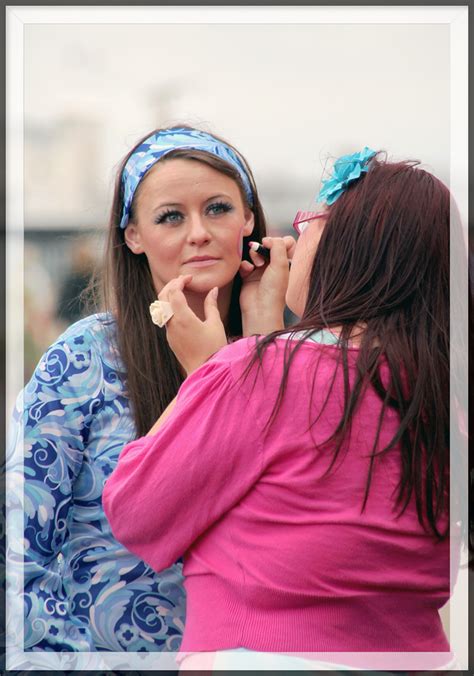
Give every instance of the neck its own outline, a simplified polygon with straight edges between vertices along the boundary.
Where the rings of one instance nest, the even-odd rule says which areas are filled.
[[[363,322],[358,322],[353,328],[349,338],[352,344],[356,345],[360,345],[362,338],[362,336],[366,328],[366,324]],[[342,331],[343,326],[339,325],[340,326],[332,326],[328,328],[334,335],[339,336]]]
[[[231,298],[232,284],[230,284],[225,287],[219,289],[218,299],[217,303],[221,318],[225,328],[227,329],[229,316],[230,302]],[[204,308],[204,303],[207,293],[204,294],[198,293],[185,289],[184,292],[188,305],[198,318],[204,321],[205,317]]]

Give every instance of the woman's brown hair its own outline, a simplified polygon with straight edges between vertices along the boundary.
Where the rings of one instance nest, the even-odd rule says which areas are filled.
[[[148,306],[156,299],[157,293],[154,287],[146,255],[132,253],[125,243],[124,230],[119,227],[123,207],[122,188],[122,171],[129,158],[146,138],[161,130],[157,129],[141,139],[122,161],[117,175],[108,231],[102,289],[105,307],[115,317],[116,339],[126,373],[127,388],[136,428],[136,437],[145,435],[176,394],[184,378],[179,364],[167,343],[165,329],[158,327],[151,322]],[[203,151],[183,149],[172,151],[158,161],[162,162],[174,158],[179,158],[202,162],[233,179],[239,187],[244,202],[254,214],[254,229],[250,236],[244,237],[243,256],[248,259],[248,241],[260,241],[266,235],[266,221],[252,173],[246,161],[234,147],[226,142],[238,156],[246,170],[251,185],[253,197],[252,204],[248,203],[241,177],[236,169],[222,159]],[[240,337],[242,333],[242,322],[239,301],[241,280],[238,274],[233,283],[227,330],[229,337]]]
[[[376,452],[378,437],[374,441],[368,466],[365,496],[361,508],[365,509],[377,456],[399,445],[401,461],[401,473],[394,504],[401,515],[414,495],[419,522],[440,538],[439,519],[447,514],[449,506],[449,330],[450,192],[438,179],[412,162],[387,163],[375,157],[366,175],[351,185],[328,210],[328,216],[310,271],[309,288],[303,315],[291,330],[309,333],[332,327],[341,327],[338,368],[344,368],[344,402],[342,416],[327,443],[332,452],[329,470],[333,468],[350,431],[351,420],[367,385],[372,385],[383,403],[378,426],[379,432],[387,407],[396,410],[399,416],[398,430],[385,449]],[[304,341],[294,339],[286,349],[285,366],[271,422],[276,414],[283,397],[293,357]],[[353,333],[360,333],[360,347],[357,358],[355,382],[349,385],[348,344]],[[281,332],[275,332],[259,341],[253,362],[260,362],[266,349]],[[388,383],[381,375],[381,364],[388,365],[390,374]]]

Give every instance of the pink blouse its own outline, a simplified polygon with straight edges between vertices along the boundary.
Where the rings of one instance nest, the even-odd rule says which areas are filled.
[[[103,504],[116,538],[158,572],[184,556],[187,615],[182,651],[205,651],[241,647],[263,651],[444,652],[450,649],[437,611],[449,598],[449,541],[438,542],[419,525],[413,500],[400,518],[395,515],[393,498],[401,470],[398,447],[377,458],[366,510],[361,509],[381,402],[375,391],[367,389],[353,417],[351,431],[332,471],[327,473],[334,445],[323,445],[339,421],[343,404],[343,368],[335,368],[340,348],[307,340],[294,358],[281,408],[271,427],[265,427],[277,397],[287,339],[279,339],[265,353],[262,370],[253,369],[247,378],[243,377],[255,339],[251,337],[227,346],[188,378],[180,389],[175,408],[156,435],[141,438],[125,446],[117,467],[105,485]],[[395,412],[388,410],[377,446],[382,449],[391,439],[399,423]],[[350,379],[354,378],[356,349],[349,350]]]

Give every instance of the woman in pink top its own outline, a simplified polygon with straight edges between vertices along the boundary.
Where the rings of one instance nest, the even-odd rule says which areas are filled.
[[[418,668],[440,668],[450,663],[450,649],[438,612],[449,598],[449,320],[449,191],[438,179],[411,163],[388,163],[367,147],[359,153],[339,158],[320,192],[321,212],[298,215],[294,226],[300,236],[294,249],[277,239],[267,241],[271,256],[267,268],[281,280],[288,274],[287,249],[293,258],[286,296],[288,306],[300,319],[290,332],[280,328],[264,336],[243,339],[220,349],[226,342],[213,291],[207,296],[205,321],[196,318],[182,294],[189,277],[181,277],[166,285],[159,297],[170,302],[175,313],[167,325],[168,341],[188,375],[176,398],[147,435],[127,445],[104,489],[104,507],[116,538],[155,569],[164,569],[183,554],[188,608],[182,651],[212,653],[237,649],[273,653],[298,653],[291,665],[306,664],[300,653],[311,653],[324,663],[372,668],[371,653],[389,653],[393,656],[381,668],[401,669],[396,653],[419,654]]]

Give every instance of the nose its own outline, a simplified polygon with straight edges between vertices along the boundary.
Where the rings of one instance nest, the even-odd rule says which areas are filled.
[[[199,245],[203,245],[210,241],[211,237],[209,232],[206,226],[205,220],[201,214],[196,214],[189,217],[189,227],[187,235],[188,242],[192,244]]]

